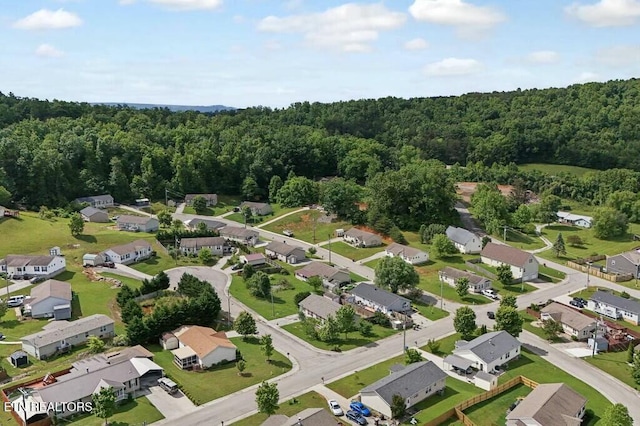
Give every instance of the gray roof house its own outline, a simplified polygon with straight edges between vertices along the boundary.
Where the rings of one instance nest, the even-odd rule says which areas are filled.
[[[307,317],[323,320],[330,316],[335,316],[336,312],[340,309],[341,305],[326,297],[315,294],[311,294],[302,300],[299,304],[300,311]]]
[[[85,343],[90,335],[94,335],[103,338],[114,337],[114,320],[105,315],[101,314],[95,314],[90,316],[82,318],[72,322],[66,321],[54,321],[49,323],[44,326],[42,331],[21,338],[22,346],[22,350],[31,355],[39,359],[45,359],[56,353],[58,350]]]
[[[206,248],[210,249],[213,255],[218,256],[222,256],[230,252],[232,248],[228,242],[222,237],[195,237],[193,238],[181,238],[179,245],[180,251],[184,254],[195,253],[199,253],[201,249]]]
[[[63,320],[71,318],[71,311],[72,291],[69,283],[51,279],[42,283],[31,289],[30,297],[25,300],[25,314],[29,314],[34,318],[54,318],[57,320]]]
[[[410,264],[415,265],[427,262],[429,259],[429,254],[421,250],[408,246],[397,243],[393,243],[386,247],[385,252],[388,257],[399,257],[406,262]]]
[[[374,312],[379,311],[390,316],[393,312],[404,313],[411,310],[411,303],[409,299],[403,297],[367,283],[360,283],[350,291],[354,303]]]
[[[482,291],[491,287],[491,280],[489,279],[467,271],[463,271],[452,267],[446,266],[438,272],[439,280],[448,284],[451,286],[455,287],[460,278],[467,278],[469,285],[469,291],[475,293],[481,293]]]
[[[482,241],[479,236],[463,228],[449,226],[446,230],[446,235],[448,239],[452,241],[460,253],[467,254],[472,254],[479,253],[482,249]]]
[[[480,254],[482,263],[497,267],[505,264],[510,265],[514,280],[521,281],[528,281],[537,279],[538,275],[538,269],[539,265],[534,255],[519,249],[506,245],[489,242],[485,245]]]
[[[152,232],[159,230],[159,223],[157,219],[152,217],[144,216],[124,215],[120,215],[116,221],[117,227],[121,230],[131,231]]]
[[[200,224],[203,223],[206,227],[207,230],[216,230],[228,226],[224,223],[219,221],[206,219],[195,218],[184,221],[185,227],[190,230],[194,230],[198,229]]]
[[[322,279],[325,286],[329,288],[339,287],[343,285],[351,282],[350,273],[345,269],[341,269],[334,267],[322,262],[318,262],[314,261],[295,271],[296,278],[305,281],[314,276],[318,276]]]
[[[606,261],[606,269],[608,273],[623,274],[630,274],[634,277],[640,278],[640,250],[636,249],[613,256],[607,256]]]
[[[594,318],[585,315],[569,306],[557,302],[553,302],[541,309],[541,320],[552,320],[561,324],[564,332],[581,340],[587,339],[591,336],[596,324]]]
[[[506,417],[506,426],[519,426],[523,425],[532,426],[580,426],[585,413],[587,399],[565,384],[561,383],[540,384],[527,395]]]
[[[258,243],[259,237],[259,232],[251,229],[246,229],[242,227],[226,226],[219,230],[220,236],[224,237],[225,239],[243,244],[249,246],[253,246]]]
[[[593,218],[589,216],[579,215],[568,212],[562,211],[558,211],[556,214],[558,218],[558,223],[564,223],[584,228],[591,228],[593,222]]]
[[[518,357],[520,353],[521,343],[514,337],[507,332],[503,330],[486,333],[474,339],[469,342],[463,341],[456,342],[456,347],[453,352],[456,357],[472,361],[472,366],[479,371],[491,372],[496,370],[496,368]],[[457,367],[455,364],[451,366]]]
[[[343,423],[325,409],[323,408],[308,408],[290,417],[282,415],[272,415],[259,426],[334,426],[343,425]]]
[[[214,206],[218,203],[218,198],[217,194],[206,194],[202,193],[204,194],[186,194],[185,197],[185,204],[188,206],[192,206],[193,202],[193,199],[198,196],[200,196],[204,198],[206,202],[206,207]]]
[[[51,278],[65,271],[66,269],[66,261],[65,257],[61,255],[52,248],[49,255],[8,255],[4,258],[0,260],[0,272],[6,273],[11,278],[25,277],[23,278],[38,277]]]
[[[436,393],[444,390],[447,374],[431,361],[423,361],[408,365],[399,371],[394,371],[388,376],[364,388],[360,392],[362,403],[390,418],[392,414],[391,409],[393,395],[399,394],[405,399],[406,409],[411,407]]]
[[[305,250],[301,247],[275,241],[271,241],[265,248],[265,253],[266,255],[286,263],[293,264],[304,261],[306,257]]]
[[[379,235],[358,229],[354,227],[343,233],[343,240],[357,247],[374,247],[382,245],[382,239]]]
[[[108,214],[105,210],[98,209],[90,206],[87,206],[79,212],[84,221],[89,222],[102,223],[106,223],[110,221]]]
[[[80,204],[84,203],[88,203],[92,207],[96,208],[100,208],[113,207],[114,205],[114,199],[110,194],[101,195],[85,197],[78,198],[74,201]]]
[[[251,211],[252,215],[257,216],[262,216],[267,215],[273,212],[271,205],[267,203],[253,202],[249,201],[245,201],[240,204],[240,208],[248,207]]]
[[[631,299],[626,299],[608,292],[599,290],[592,295],[587,304],[588,309],[604,316],[615,319],[623,319],[636,325],[640,325],[640,303]]]

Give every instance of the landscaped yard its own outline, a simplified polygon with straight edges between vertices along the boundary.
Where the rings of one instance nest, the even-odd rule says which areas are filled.
[[[571,294],[570,296],[575,297],[580,297],[589,300],[592,294],[599,290],[607,291],[618,296],[622,293],[609,289],[605,288],[601,288],[591,286],[587,289],[582,289],[578,291]],[[615,320],[611,318],[605,318],[607,321],[615,323],[621,326],[635,331],[640,333],[640,326],[635,325],[629,322],[622,320]],[[637,299],[632,298],[630,299],[640,303]],[[583,309],[583,311],[589,311],[587,309]]]
[[[118,406],[113,416],[109,418],[109,424],[113,426],[139,426],[144,423],[149,424],[165,418],[153,405],[146,397],[140,397],[130,402]],[[82,417],[79,417],[73,421],[62,423],[71,426],[101,426],[105,424],[104,420],[94,415],[90,414]]]
[[[259,216],[255,218],[251,217],[247,220],[247,224],[255,226],[265,222],[270,221],[288,213],[294,211],[298,210],[302,207],[287,207],[289,208],[282,207],[278,204],[271,204],[272,209],[273,213],[263,216]],[[236,212],[224,217],[227,219],[243,224],[245,219],[241,212]]]
[[[148,347],[154,354],[154,362],[163,367],[167,376],[176,382],[190,399],[199,405],[280,375],[291,369],[291,364],[285,355],[275,351],[271,358],[271,362],[267,363],[265,357],[262,352],[257,338],[250,338],[245,341],[240,338],[231,338],[233,342],[237,347],[246,363],[246,368],[243,376],[239,376],[235,363],[229,363],[204,371],[192,371],[182,370],[173,363],[173,356],[170,351],[161,349],[160,345],[152,345]]]
[[[359,347],[365,346],[378,340],[383,339],[399,332],[400,331],[374,324],[372,331],[372,335],[367,337],[362,336],[358,331],[351,332],[345,341],[343,332],[335,343],[330,343],[324,342],[310,338],[305,332],[302,322],[297,322],[281,327],[301,339],[320,349],[331,350],[336,346],[343,352]]]
[[[587,362],[593,365],[635,389],[639,387],[633,380],[631,367],[627,363],[627,351],[622,351],[620,352],[602,352],[597,354],[593,357],[588,357],[582,358]]]
[[[359,393],[362,388],[371,384],[380,379],[389,375],[389,368],[395,364],[404,364],[404,354],[359,371],[356,370],[353,374],[327,384],[326,386],[344,397],[348,399]]]
[[[213,207],[208,207],[202,215],[209,216],[216,216],[232,211],[234,207],[238,207],[243,200],[241,196],[237,195],[220,195],[219,193],[217,205]],[[185,206],[183,213],[188,214],[196,214],[195,209],[190,206]]]
[[[517,399],[525,397],[530,393],[532,389],[524,385],[520,384],[487,400],[472,406],[463,412],[478,426],[485,426],[504,425],[506,422],[506,412]]]
[[[313,391],[309,392],[281,403],[275,415],[284,415],[290,417],[308,408],[323,408],[327,409],[327,400],[321,395]],[[262,424],[269,417],[265,414],[257,413],[255,414],[233,423],[234,426],[253,426]]]
[[[542,339],[548,340],[542,328],[534,326],[532,323],[538,321],[536,318],[527,313],[526,310],[521,310],[520,314],[524,320],[523,325],[523,329],[528,331],[536,335]],[[552,343],[560,342],[564,341],[560,336],[553,338]]]
[[[463,381],[448,377],[446,380],[446,386],[444,396],[436,395],[432,396],[417,404],[414,408],[421,411],[413,416],[418,420],[418,424],[422,424],[431,420],[441,415],[452,408],[456,405],[483,392],[483,390]]]
[[[313,244],[324,241],[330,238],[335,238],[335,229],[350,229],[352,225],[343,221],[338,221],[330,223],[321,222],[318,218],[326,213],[315,210],[307,210],[290,215],[275,222],[263,227],[263,229],[280,234],[286,229],[291,230],[296,238]],[[314,218],[315,219],[315,241],[314,238]]]
[[[539,265],[539,271],[538,278],[544,281],[556,283],[561,281],[566,277],[565,273],[552,268],[548,267],[544,265]]]
[[[515,247],[522,250],[532,250],[539,249],[545,247],[545,243],[539,238],[535,236],[528,235],[516,230],[508,229],[506,233],[507,239],[505,242],[511,246]],[[503,238],[504,234],[500,237]]]
[[[344,242],[340,241],[331,243],[331,248],[332,252],[336,253],[345,257],[356,261],[364,259],[385,250],[385,245],[377,247],[363,248],[358,248]],[[330,247],[327,243],[322,246],[327,249]]]
[[[440,309],[440,308],[434,305],[427,305],[423,303],[413,301],[412,306],[423,316],[430,320],[435,321],[446,317],[450,314],[448,311]]]

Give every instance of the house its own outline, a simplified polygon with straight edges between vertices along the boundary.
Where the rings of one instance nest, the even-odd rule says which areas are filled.
[[[152,217],[146,216],[120,215],[116,221],[118,229],[128,231],[153,232],[159,230],[159,223],[157,219]]]
[[[53,413],[45,410],[49,404],[63,403],[55,413],[58,418],[64,418],[76,413],[83,413],[87,411],[83,406],[87,403],[92,401],[92,396],[102,388],[109,387],[114,389],[117,402],[125,401],[129,396],[136,397],[139,391],[153,384],[164,375],[164,370],[145,354],[146,350],[140,351],[134,347],[120,351],[115,354],[101,354],[74,362],[68,372],[55,376],[48,374],[40,380],[27,386],[27,391],[23,395],[18,393],[17,399],[11,401],[13,412],[23,419],[34,421],[39,418],[43,418]]]
[[[51,278],[65,271],[66,269],[66,259],[57,251],[50,251],[50,255],[46,256],[32,255],[7,255],[4,259],[0,259],[0,272],[7,274],[9,278],[27,278],[34,277]]]
[[[256,245],[259,240],[259,232],[250,229],[246,229],[241,227],[226,226],[219,231],[221,236],[230,241],[233,241],[244,245],[251,246]]]
[[[71,318],[72,311],[71,308],[72,294],[71,285],[66,282],[51,279],[42,283],[31,289],[30,297],[25,300],[24,305],[24,311],[26,315],[30,315],[34,318],[54,318],[57,320],[63,320]]]
[[[631,274],[633,277],[640,278],[640,249],[636,249],[627,252],[612,256],[607,256],[606,261],[606,270],[608,273],[625,274]]]
[[[245,201],[240,204],[240,209],[247,207],[251,210],[252,215],[257,216],[262,216],[267,215],[273,213],[271,205],[267,203]]]
[[[153,252],[152,247],[148,241],[140,239],[129,243],[112,247],[104,251],[102,254],[106,262],[112,262],[120,264],[130,264],[149,258]]]
[[[449,226],[445,231],[448,239],[453,242],[454,245],[459,252],[463,254],[473,254],[480,253],[482,249],[482,239],[477,235],[463,228]]]
[[[354,227],[343,233],[343,240],[356,247],[374,247],[382,245],[382,239],[379,235],[368,232],[358,229]]]
[[[290,417],[283,415],[272,415],[259,426],[337,426],[345,424],[328,411],[322,408],[308,408]]]
[[[395,371],[387,376],[364,388],[360,391],[361,403],[390,418],[392,414],[391,409],[393,395],[400,395],[405,401],[405,405],[408,409],[432,395],[444,391],[447,374],[431,361],[424,361],[410,364],[401,369]]]
[[[568,212],[559,211],[555,214],[557,214],[558,222],[584,228],[591,228],[593,222],[593,218],[589,216],[579,215]]]
[[[299,304],[300,311],[308,318],[315,318],[321,320],[325,320],[330,316],[334,317],[338,310],[340,309],[341,305],[326,297],[315,294],[311,294],[305,298]]]
[[[424,263],[429,260],[429,255],[428,253],[415,248],[397,243],[391,243],[385,250],[385,254],[389,257],[399,257],[406,262],[413,265]]]
[[[289,264],[294,264],[306,260],[305,250],[300,247],[274,241],[271,241],[265,248],[265,254],[268,256]]]
[[[510,265],[514,280],[521,281],[529,281],[537,279],[538,275],[538,262],[533,254],[505,245],[497,244],[490,242],[480,252],[482,262],[491,266],[497,267],[503,264]]]
[[[506,426],[518,426],[522,425],[533,426],[580,426],[585,413],[586,399],[567,385],[563,383],[547,383],[536,386],[506,417]]]
[[[640,305],[637,301],[620,297],[608,292],[599,290],[595,292],[587,302],[587,309],[610,318],[616,319],[622,319],[632,323],[635,325],[640,325]]]
[[[222,237],[196,237],[194,238],[181,238],[179,245],[180,251],[184,254],[198,254],[202,248],[208,248],[214,256],[222,256],[231,252],[232,248],[228,242]]]
[[[594,318],[589,317],[570,307],[556,302],[553,302],[541,309],[541,313],[540,320],[552,320],[562,324],[563,332],[580,340],[588,339],[591,335],[596,326]]]
[[[463,341],[456,342],[456,347],[453,352],[456,357],[471,361],[471,366],[477,370],[491,373],[501,366],[516,358],[520,355],[521,343],[506,331],[502,330],[487,333],[476,338],[469,342]],[[454,368],[459,366],[452,365]]]
[[[252,254],[247,254],[240,256],[240,262],[244,264],[249,264],[253,266],[257,266],[262,265],[266,263],[266,258],[264,254],[260,253],[250,253]]]
[[[199,224],[204,224],[207,230],[217,230],[226,226],[226,224],[222,222],[213,220],[195,218],[184,221],[184,224],[187,229],[191,231],[194,231],[199,229],[201,225]]]
[[[353,303],[364,306],[368,310],[375,312],[379,311],[387,315],[395,313],[405,313],[411,311],[411,303],[409,299],[403,297],[367,283],[360,283],[349,292],[353,299]]]
[[[114,206],[114,199],[110,194],[101,195],[86,197],[77,198],[75,201],[76,203],[81,204],[88,203],[90,207],[103,209],[105,208]]]
[[[106,315],[99,314],[95,314],[90,316],[82,318],[72,322],[66,321],[53,321],[45,325],[40,332],[25,336],[21,339],[23,351],[39,359],[46,359],[58,351],[78,345],[84,344],[91,335],[97,336],[104,339],[114,336],[114,321]]]
[[[186,194],[185,199],[185,203],[188,207],[193,205],[193,199],[198,196],[203,197],[206,201],[206,206],[209,207],[214,206],[218,203],[218,198],[217,194]]]
[[[446,283],[454,288],[460,278],[467,278],[469,285],[469,292],[474,293],[481,293],[483,290],[491,288],[491,280],[487,278],[467,271],[463,271],[452,267],[447,266],[439,271],[438,275],[440,281]]]
[[[80,214],[82,218],[85,222],[89,222],[104,223],[110,222],[108,214],[105,210],[102,210],[89,206],[81,210]]]
[[[83,266],[100,266],[104,264],[105,262],[105,257],[101,254],[89,254],[89,253],[83,255]]]
[[[174,357],[174,363],[179,367],[183,369],[187,369],[195,367],[204,368],[208,368],[215,364],[235,361],[237,348],[226,336],[224,332],[216,332],[213,328],[191,325],[179,327],[171,333],[178,339],[178,348],[171,350]]]
[[[314,276],[319,276],[322,280],[324,286],[331,289],[335,287],[340,287],[351,282],[350,273],[345,269],[341,269],[334,267],[322,262],[310,262],[309,264],[295,271],[296,278],[305,281]]]

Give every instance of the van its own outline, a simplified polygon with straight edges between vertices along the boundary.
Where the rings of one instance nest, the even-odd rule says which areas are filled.
[[[179,389],[177,384],[169,378],[163,377],[157,380],[160,387],[166,391],[167,393],[172,394],[176,393]]]

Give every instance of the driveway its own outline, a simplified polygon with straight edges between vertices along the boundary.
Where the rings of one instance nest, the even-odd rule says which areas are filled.
[[[152,386],[148,388],[149,394],[146,395],[149,400],[163,415],[167,419],[184,417],[183,416],[194,411],[196,407],[180,390],[171,396],[159,386]]]

